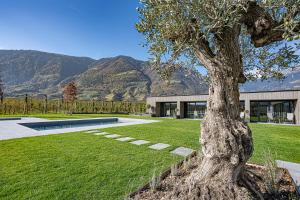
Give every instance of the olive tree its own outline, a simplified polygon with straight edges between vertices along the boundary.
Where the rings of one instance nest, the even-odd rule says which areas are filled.
[[[141,4],[138,8],[140,18],[136,26],[138,31],[144,34],[149,51],[153,58],[151,62],[164,78],[180,67],[203,65],[207,69],[210,83],[206,117],[202,123],[200,141],[204,158],[194,174],[189,179],[190,185],[186,198],[191,199],[196,197],[206,199],[246,199],[255,193],[260,196],[254,189],[249,176],[245,173],[244,166],[253,153],[253,143],[251,131],[246,123],[240,118],[239,107],[239,85],[249,78],[258,78],[265,79],[269,77],[283,77],[286,70],[300,62],[295,50],[299,45],[300,15],[299,11],[300,5],[300,0],[141,0]]]

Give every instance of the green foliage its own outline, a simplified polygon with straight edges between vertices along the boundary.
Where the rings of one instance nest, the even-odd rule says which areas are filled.
[[[260,3],[261,7],[265,8],[267,11],[272,17],[274,19],[279,22],[284,22],[281,26],[280,28],[284,29],[284,32],[283,37],[287,39],[288,40],[295,40],[300,39],[300,32],[295,30],[296,27],[299,26],[300,18],[300,11],[299,9],[300,5],[300,1],[298,0],[261,0]]]
[[[6,98],[3,103],[0,107],[0,114],[6,115],[13,114],[11,115],[18,114],[29,114],[52,113],[62,113],[66,112],[70,110],[70,106],[72,106],[72,112],[75,113],[128,113],[141,114],[146,112],[146,106],[145,102],[130,102],[120,101],[116,102],[110,101],[97,101],[77,100],[71,105],[67,102],[60,100],[48,100],[46,103],[44,99],[40,99],[28,97],[27,103],[24,99],[16,98]],[[44,110],[46,106],[47,110]]]
[[[297,49],[289,43],[271,41],[271,45],[266,45],[262,48],[255,48],[251,43],[254,36],[264,38],[265,36],[253,32],[251,17],[266,16],[272,23],[270,24],[256,25],[256,31],[260,31],[260,29],[266,25],[270,25],[272,30],[282,32],[282,39],[293,40],[299,39],[300,35],[300,14],[299,10],[300,4],[300,0],[258,0],[254,1],[246,0],[170,0],[141,0],[141,5],[138,9],[140,16],[140,22],[136,24],[136,29],[145,36],[146,41],[145,46],[149,47],[149,52],[152,56],[152,63],[156,70],[158,70],[163,78],[167,77],[181,67],[194,67],[202,64],[206,67],[202,60],[197,57],[197,53],[202,53],[207,61],[211,54],[218,55],[219,50],[216,44],[216,39],[221,37],[228,29],[239,28],[244,67],[245,74],[250,78],[262,78],[275,77],[282,78],[284,75],[283,71],[296,65],[299,58],[296,54]],[[255,13],[248,12],[251,2],[255,2],[259,9],[256,9]],[[264,21],[257,19],[256,23],[264,23]]]
[[[242,50],[244,58],[243,60],[244,62],[244,73],[248,80],[254,80],[259,78],[263,80],[273,77],[280,79],[285,78],[285,74],[290,70],[293,70],[296,66],[300,64],[300,56],[298,52],[300,51],[300,45],[295,42],[290,42],[288,43],[284,42],[280,42],[274,43],[270,45],[258,48],[254,48],[252,44],[243,44],[242,39],[241,41]]]

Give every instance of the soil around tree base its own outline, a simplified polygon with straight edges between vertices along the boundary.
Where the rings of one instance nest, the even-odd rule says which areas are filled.
[[[165,200],[170,199],[174,200],[177,199],[181,200],[190,199],[186,194],[180,194],[180,191],[185,191],[180,188],[191,187],[187,180],[188,180],[189,175],[196,171],[201,161],[201,157],[194,154],[193,156],[182,162],[177,165],[172,166],[169,170],[158,176],[154,176],[154,178],[146,185],[130,195],[127,199],[142,200]],[[251,164],[247,164],[245,171],[251,175],[251,180],[255,182],[256,190],[259,191],[263,198],[264,199],[277,200],[293,200],[291,199],[299,200],[296,191],[295,185],[291,177],[287,171],[283,169],[278,168],[276,170],[274,179],[269,179],[270,171],[263,166],[255,165]],[[253,193],[254,199],[259,199],[258,195]],[[193,199],[201,199],[199,195],[192,198]]]

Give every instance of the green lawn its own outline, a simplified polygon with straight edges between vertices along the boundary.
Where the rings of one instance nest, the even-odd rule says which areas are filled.
[[[0,199],[123,199],[125,195],[150,179],[154,171],[161,171],[182,158],[170,155],[169,150],[182,146],[198,149],[199,145],[198,141],[201,122],[192,120],[159,119],[160,122],[149,124],[102,129],[110,133],[115,133],[140,139],[148,140],[152,143],[160,142],[172,145],[169,149],[162,151],[149,150],[146,146],[138,146],[132,145],[127,142],[120,142],[100,136],[78,132],[55,135],[0,141]],[[300,162],[300,127],[256,124],[250,124],[253,134],[255,149],[251,162],[262,163],[263,152],[268,148],[274,153],[275,158],[295,162]],[[42,115],[50,119],[117,116],[115,115]],[[118,116],[127,117],[123,115]]]

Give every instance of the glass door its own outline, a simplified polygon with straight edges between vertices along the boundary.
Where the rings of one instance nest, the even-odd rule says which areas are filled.
[[[162,113],[163,115],[161,116],[166,117],[176,117],[176,113],[177,103],[173,102],[165,102],[167,103],[163,103],[163,104],[162,108],[163,107]]]

